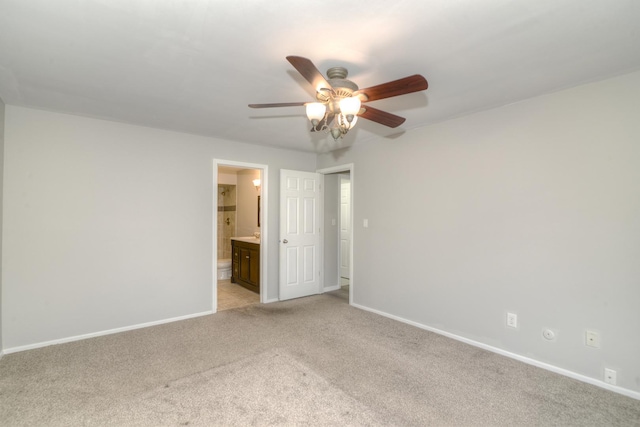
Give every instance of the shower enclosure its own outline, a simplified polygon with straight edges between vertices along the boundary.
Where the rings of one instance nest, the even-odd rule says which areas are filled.
[[[227,259],[231,260],[231,237],[235,237],[236,227],[236,185],[218,185],[218,214],[217,222],[218,226],[217,233],[218,238],[217,245],[217,260]]]

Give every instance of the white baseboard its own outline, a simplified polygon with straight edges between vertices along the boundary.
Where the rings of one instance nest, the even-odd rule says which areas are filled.
[[[630,397],[634,399],[640,400],[640,392],[638,392],[621,387],[608,384],[600,380],[543,362],[495,347],[441,330],[426,325],[384,312],[357,304],[352,303],[351,306],[370,312],[438,334],[477,347],[544,369],[556,373],[587,383]]]
[[[339,284],[337,285],[323,288],[323,292],[328,292],[337,290],[341,289],[341,285]]]
[[[92,338],[107,335],[153,326],[199,317],[207,315],[214,314],[213,310],[204,312],[198,313],[178,317],[129,326],[92,333],[75,336],[54,340],[32,344],[24,346],[13,347],[8,349],[4,349],[2,353],[7,354],[14,353],[53,345],[60,344]]]

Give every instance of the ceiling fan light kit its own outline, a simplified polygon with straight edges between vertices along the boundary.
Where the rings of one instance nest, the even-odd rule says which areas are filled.
[[[252,108],[264,108],[294,106],[305,106],[308,119],[312,125],[311,132],[317,132],[322,131],[330,133],[334,140],[344,137],[355,125],[359,116],[386,126],[394,128],[402,124],[406,119],[363,104],[367,102],[424,90],[429,86],[426,80],[422,75],[416,75],[360,90],[355,83],[347,79],[348,71],[343,67],[332,67],[327,72],[328,80],[324,78],[315,65],[308,59],[297,56],[288,56],[287,59],[306,80],[313,85],[316,91],[316,102],[297,102],[262,104],[248,104]]]

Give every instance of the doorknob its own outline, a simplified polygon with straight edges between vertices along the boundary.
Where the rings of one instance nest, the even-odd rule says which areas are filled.
[[[285,238],[283,241],[284,244],[287,244],[288,242],[287,238],[286,240]]]

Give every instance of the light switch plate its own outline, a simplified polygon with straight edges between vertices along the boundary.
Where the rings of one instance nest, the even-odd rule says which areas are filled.
[[[506,323],[508,327],[517,328],[517,314],[513,313],[507,313],[506,322]]]

